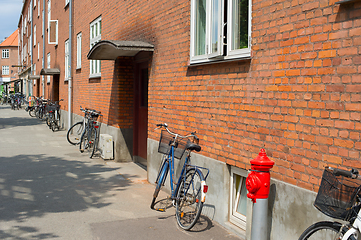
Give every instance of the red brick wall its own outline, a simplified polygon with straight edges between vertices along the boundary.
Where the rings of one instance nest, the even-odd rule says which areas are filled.
[[[200,137],[203,155],[242,168],[249,168],[249,161],[255,157],[261,148],[265,148],[269,157],[276,162],[271,177],[315,191],[324,165],[351,167],[359,166],[361,118],[360,86],[361,78],[361,6],[359,2],[341,6],[333,1],[295,1],[289,0],[267,1],[253,0],[252,41],[252,59],[199,66],[189,66],[190,24],[190,0],[168,1],[163,0],[151,1],[93,1],[74,1],[74,15],[73,66],[76,65],[76,35],[82,31],[82,68],[77,70],[73,67],[73,112],[80,114],[79,106],[98,109],[104,116],[102,122],[121,128],[132,126],[132,58],[122,58],[115,61],[102,61],[102,78],[89,79],[89,61],[85,58],[89,50],[89,24],[98,17],[102,15],[102,40],[140,40],[154,44],[155,48],[150,67],[149,94],[149,113],[148,136],[157,141],[160,132],[153,132],[155,124],[165,121],[175,131],[184,133],[196,130]],[[58,11],[52,10],[52,16],[59,16],[59,47],[52,49],[52,62],[63,71],[64,43],[68,35],[67,26],[67,9],[60,5]],[[62,83],[61,75],[60,98],[67,98],[67,85]]]

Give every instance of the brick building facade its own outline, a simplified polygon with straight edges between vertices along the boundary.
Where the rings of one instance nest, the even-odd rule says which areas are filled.
[[[18,30],[16,30],[7,38],[0,44],[0,78],[0,85],[7,83],[9,86],[9,82],[17,80],[18,78],[17,74],[18,70],[16,66],[14,66],[18,64]],[[10,84],[13,86],[14,88],[14,84]]]
[[[361,20],[361,2],[357,0],[341,2],[336,0],[310,1],[281,0],[277,1],[194,0],[190,1],[107,1],[47,1],[41,0],[36,7],[32,7],[36,36],[41,55],[45,59],[50,52],[50,65],[37,62],[33,76],[39,76],[42,69],[57,69],[60,73],[50,76],[50,83],[46,81],[42,89],[36,81],[33,92],[48,98],[57,95],[65,100],[62,104],[63,116],[71,112],[71,118],[63,118],[63,126],[67,127],[69,119],[73,122],[81,116],[80,106],[99,110],[103,113],[101,131],[112,135],[115,142],[115,158],[119,161],[138,161],[147,165],[148,181],[154,182],[160,159],[157,150],[159,132],[153,131],[155,124],[165,122],[175,131],[181,134],[196,130],[201,140],[202,151],[194,156],[194,163],[211,168],[211,173],[207,181],[210,188],[203,214],[225,226],[237,226],[237,231],[249,237],[250,222],[246,216],[250,214],[251,204],[245,197],[242,188],[250,160],[257,156],[260,148],[265,148],[268,155],[275,163],[271,175],[273,180],[270,202],[270,239],[297,238],[310,222],[323,217],[311,206],[324,166],[329,165],[345,168],[360,167],[360,126]],[[48,44],[48,34],[41,35],[39,20],[48,25],[47,6],[51,6],[50,20],[57,20],[57,44]],[[299,216],[299,220],[289,220],[290,212]],[[28,1],[24,2],[23,15],[27,12]],[[46,13],[36,17],[37,8]],[[237,207],[242,204],[246,207],[240,212]],[[25,36],[21,46],[26,44]]]

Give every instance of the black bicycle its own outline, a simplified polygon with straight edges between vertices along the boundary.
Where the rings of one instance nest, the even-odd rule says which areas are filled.
[[[349,171],[327,167],[326,167],[323,174],[321,183],[314,205],[317,209],[326,215],[343,221],[343,223],[330,221],[322,221],[313,224],[304,231],[298,240],[317,240],[321,239],[340,240],[359,240],[361,237],[361,195],[360,191],[361,187],[361,182],[358,170],[354,169]]]

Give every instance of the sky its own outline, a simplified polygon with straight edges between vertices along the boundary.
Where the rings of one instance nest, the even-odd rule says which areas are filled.
[[[23,0],[0,0],[0,13],[1,11],[0,18],[0,41],[1,43],[4,39],[4,38],[9,36],[16,30],[17,30],[18,25],[23,4]]]

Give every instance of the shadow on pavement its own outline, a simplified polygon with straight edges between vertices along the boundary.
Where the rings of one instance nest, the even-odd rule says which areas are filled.
[[[57,157],[50,157],[43,155],[18,155],[13,157],[0,157],[1,168],[0,169],[0,220],[5,222],[9,221],[24,222],[33,217],[41,217],[48,213],[71,212],[84,211],[89,208],[101,208],[111,204],[106,198],[114,196],[116,191],[122,191],[132,184],[130,180],[126,180],[134,176],[124,177],[118,174],[114,173],[115,168],[111,168],[102,164],[94,165],[90,165],[80,161],[65,160]],[[21,239],[17,233],[15,238],[11,238],[11,234],[17,232],[27,232],[34,236],[36,229],[32,227],[14,227],[9,231],[5,232],[0,230],[0,239]],[[54,238],[51,233],[40,236],[36,236],[34,239]]]

